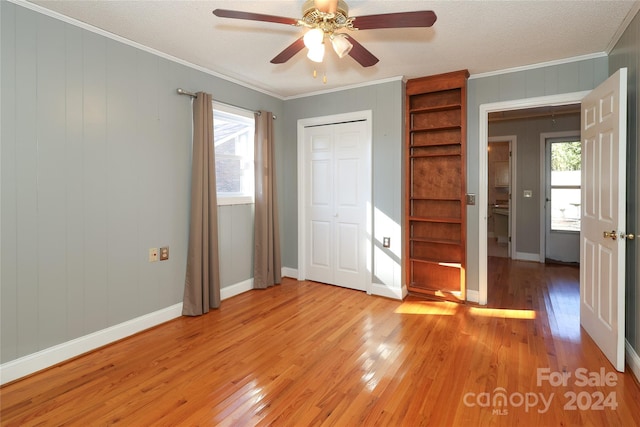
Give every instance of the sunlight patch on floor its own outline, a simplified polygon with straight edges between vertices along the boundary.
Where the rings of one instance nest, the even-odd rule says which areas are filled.
[[[474,316],[491,317],[505,318],[516,319],[536,319],[536,314],[535,310],[521,309],[497,309],[493,308],[469,307],[469,313]]]
[[[450,316],[456,313],[460,305],[456,303],[443,301],[442,302],[430,301],[410,301],[406,302],[403,302],[394,312],[398,314],[412,314],[435,315],[443,315]]]

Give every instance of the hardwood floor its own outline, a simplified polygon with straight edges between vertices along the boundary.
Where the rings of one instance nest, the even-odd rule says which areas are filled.
[[[263,291],[251,291],[222,302],[221,308],[201,317],[175,320],[0,389],[1,425],[92,425],[161,426],[223,425],[450,426],[640,426],[640,390],[631,373],[618,374],[580,327],[577,313],[578,271],[575,267],[509,261],[502,258],[490,258],[490,308],[410,299],[400,302],[328,285],[284,279],[282,285]],[[608,384],[582,386],[582,370],[608,376]],[[570,373],[567,384],[554,387],[546,379],[538,386],[538,369],[546,369],[551,379]]]

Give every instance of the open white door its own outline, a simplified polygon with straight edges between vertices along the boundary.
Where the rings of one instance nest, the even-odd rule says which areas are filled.
[[[625,296],[625,253],[624,230],[626,226],[625,206],[626,200],[626,122],[627,100],[627,68],[622,68],[584,98],[582,102],[581,134],[582,144],[582,208],[580,258],[580,318],[581,324],[618,371],[624,371]]]

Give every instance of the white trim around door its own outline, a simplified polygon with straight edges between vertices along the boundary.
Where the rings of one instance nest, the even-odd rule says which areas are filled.
[[[547,190],[547,151],[547,139],[570,137],[577,136],[580,141],[580,129],[572,131],[550,132],[540,133],[540,189],[539,187],[540,200],[540,262],[544,263],[547,256],[546,249],[547,240],[546,237],[547,226],[546,217],[546,199],[545,195]]]
[[[579,103],[591,91],[583,91],[570,93],[522,99],[483,104],[479,106],[479,118],[478,147],[479,155],[478,160],[479,166],[477,180],[479,186],[477,203],[478,209],[478,228],[479,232],[478,241],[478,271],[479,287],[478,304],[487,305],[487,231],[488,187],[488,114],[493,112],[549,106],[553,106]]]

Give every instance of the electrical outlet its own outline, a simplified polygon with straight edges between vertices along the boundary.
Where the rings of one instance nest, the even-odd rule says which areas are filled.
[[[390,237],[383,237],[383,247],[388,248],[390,247]]]
[[[165,247],[161,247],[160,250],[160,261],[164,261],[169,259],[169,247],[167,246]]]
[[[158,248],[150,248],[149,251],[149,262],[154,262],[158,261]]]

